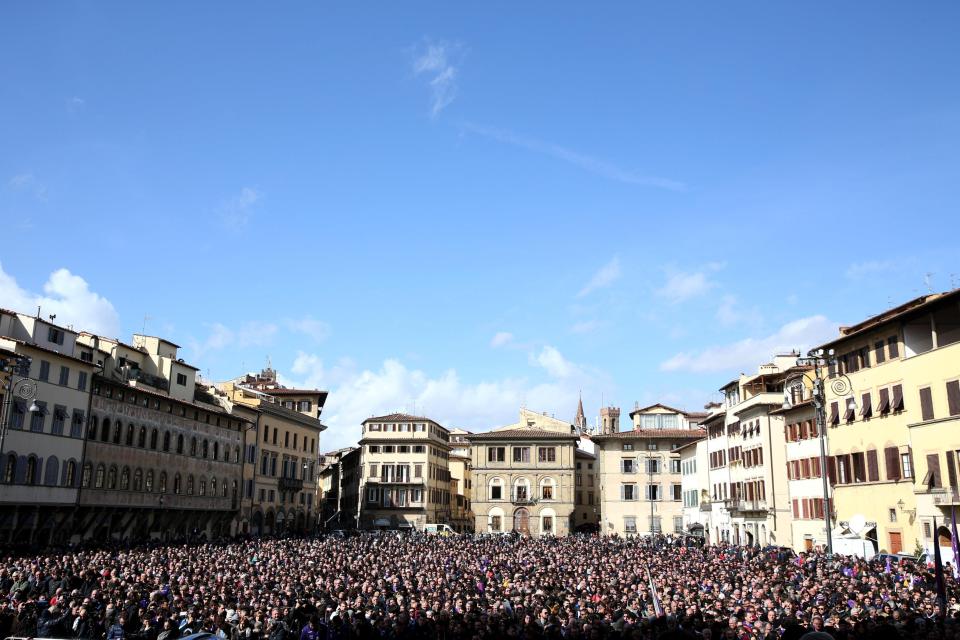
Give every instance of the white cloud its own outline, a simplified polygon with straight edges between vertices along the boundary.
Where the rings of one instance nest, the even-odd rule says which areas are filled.
[[[5,272],[0,264],[0,304],[13,310],[34,315],[39,305],[43,318],[55,313],[57,324],[73,326],[77,330],[84,330],[110,336],[119,336],[119,316],[113,305],[109,300],[90,290],[88,283],[81,277],[73,274],[64,268],[54,271],[43,286],[44,295],[34,293],[21,288],[13,277]]]
[[[629,184],[661,188],[680,192],[687,187],[684,183],[671,179],[649,175],[625,169],[605,160],[590,156],[559,145],[515,134],[506,130],[469,123],[464,123],[463,128],[468,131],[499,142],[523,148],[538,153],[545,154],[574,165],[605,178]]]
[[[198,359],[209,353],[229,348],[240,348],[266,346],[270,344],[278,329],[276,324],[252,321],[246,323],[237,329],[233,329],[221,323],[214,323],[210,325],[210,334],[202,341],[190,339],[189,344],[194,358]]]
[[[457,96],[458,61],[462,56],[462,49],[461,45],[440,41],[438,42],[427,42],[425,48],[415,54],[412,66],[415,75],[427,77],[432,96],[431,115],[435,116],[452,103]]]
[[[290,330],[305,335],[315,342],[319,343],[325,341],[329,336],[331,332],[330,326],[324,322],[308,316],[298,319],[288,320],[286,324]]]
[[[47,199],[47,188],[33,173],[23,173],[11,177],[8,182],[8,187],[17,191],[24,191],[30,193],[39,200],[44,201]]]
[[[514,338],[513,333],[502,331],[496,333],[492,338],[489,345],[494,348],[502,347],[512,342]]]
[[[845,273],[847,279],[858,280],[868,276],[889,271],[895,268],[895,264],[891,261],[882,261],[873,260],[850,264]]]
[[[74,114],[78,112],[84,108],[85,104],[85,100],[82,97],[74,96],[66,100],[66,106],[67,110],[70,114]]]
[[[614,282],[621,277],[620,261],[618,256],[614,256],[611,260],[597,271],[586,285],[578,292],[577,297],[580,298],[585,296],[598,289],[609,287]]]
[[[381,415],[397,411],[426,415],[448,427],[463,427],[477,432],[515,422],[520,406],[554,412],[560,419],[573,421],[578,391],[582,388],[585,395],[599,396],[601,389],[613,387],[601,373],[588,373],[568,361],[552,347],[547,347],[530,362],[534,368],[530,376],[511,377],[470,383],[462,380],[455,369],[449,369],[435,376],[408,366],[396,359],[386,359],[379,368],[358,370],[350,360],[340,361],[335,367],[327,368],[320,357],[306,353],[298,353],[291,370],[296,379],[280,379],[285,384],[330,390],[321,420],[331,428],[322,435],[322,449],[327,450],[354,444],[360,439],[360,422],[373,415]],[[545,380],[535,380],[549,367],[555,373],[565,373],[566,377],[553,376]]]
[[[747,338],[730,344],[711,347],[699,352],[691,352],[679,353],[661,363],[660,369],[664,371],[685,371],[699,373],[730,371],[750,371],[760,364],[768,361],[775,354],[798,348],[803,350],[836,336],[837,325],[820,314],[798,319],[784,325],[774,334],[760,338]]]
[[[231,230],[237,230],[246,226],[249,222],[254,205],[262,198],[262,194],[254,188],[244,186],[239,193],[221,204],[217,211],[223,225]]]
[[[672,304],[677,304],[702,295],[716,286],[709,276],[709,272],[715,272],[725,268],[725,262],[713,262],[694,271],[679,271],[669,266],[665,270],[668,276],[664,285],[654,292],[659,296],[665,298]]]

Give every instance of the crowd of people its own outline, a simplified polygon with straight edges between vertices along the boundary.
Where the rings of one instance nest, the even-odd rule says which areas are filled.
[[[237,542],[71,550],[5,557],[0,560],[0,637],[171,640],[206,631],[226,640],[334,640],[358,638],[427,639],[568,638],[572,639],[725,638],[742,640],[809,637],[860,638],[960,638],[960,610],[956,583],[948,570],[946,608],[941,611],[933,570],[910,562],[886,562],[810,553],[795,557],[754,548],[665,544],[592,536],[557,538],[518,538],[499,536],[364,535],[336,537],[249,540]]]

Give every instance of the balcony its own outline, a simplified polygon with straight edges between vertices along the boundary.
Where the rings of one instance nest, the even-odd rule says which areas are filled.
[[[282,491],[295,491],[293,492],[301,491],[303,488],[304,480],[297,478],[281,477],[279,480],[279,489]]]
[[[515,505],[532,505],[536,504],[536,500],[528,494],[524,493],[512,493],[510,497],[511,503]]]
[[[943,489],[934,489],[930,491],[934,504],[940,506],[960,506],[960,491],[956,488],[947,488]]]
[[[382,485],[416,485],[421,486],[425,484],[424,478],[408,479],[387,478],[379,477],[369,477],[367,480],[368,483]]]
[[[733,498],[735,499],[728,499],[724,501],[725,507],[733,514],[737,514],[747,516],[767,515],[769,508],[764,500],[750,500]]]

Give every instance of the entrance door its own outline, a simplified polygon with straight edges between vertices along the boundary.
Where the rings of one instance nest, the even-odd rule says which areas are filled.
[[[804,547],[805,551],[813,551],[813,540],[810,538],[805,538],[804,541]]]
[[[514,518],[514,530],[525,535],[529,533],[529,511],[525,508],[520,508],[515,511]]]
[[[900,532],[889,532],[890,550],[888,551],[892,554],[900,553],[902,550],[902,540]]]

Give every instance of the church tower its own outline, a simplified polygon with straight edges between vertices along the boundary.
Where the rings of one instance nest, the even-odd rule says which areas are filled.
[[[619,422],[620,420],[620,408],[611,406],[601,408],[600,413],[601,424],[600,425],[600,435],[607,435],[619,432],[620,428]]]
[[[581,432],[586,432],[588,427],[586,419],[583,408],[582,399],[582,393],[579,399],[577,412],[574,423],[575,427]]]

